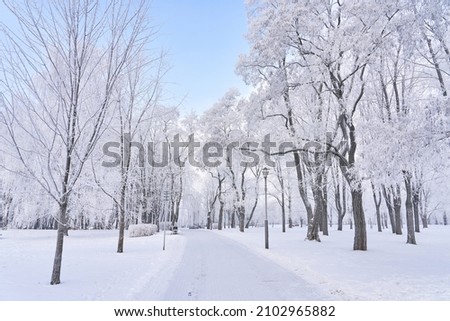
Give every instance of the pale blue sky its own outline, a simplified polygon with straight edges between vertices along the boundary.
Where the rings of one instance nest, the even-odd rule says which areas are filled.
[[[168,100],[163,103],[177,105],[181,102],[180,109],[183,113],[194,110],[200,113],[210,107],[231,88],[238,88],[244,95],[248,90],[241,78],[235,74],[235,68],[239,55],[247,51],[245,36],[247,25],[245,6],[245,0],[149,0],[151,4],[151,16],[154,24],[159,30],[158,37],[155,46],[161,46],[168,51],[167,62],[171,68],[165,79]],[[0,19],[8,25],[13,21],[0,0]]]
[[[169,83],[167,89],[173,98],[174,103],[186,96],[180,108],[185,111],[195,110],[199,112],[205,110],[215,102],[230,88],[235,87],[245,94],[248,90],[241,78],[234,73],[235,67],[239,54],[246,53],[247,47],[245,39],[246,27],[246,16],[244,0],[152,0],[152,13],[160,30],[158,41],[169,51],[168,62],[172,67],[166,79]]]

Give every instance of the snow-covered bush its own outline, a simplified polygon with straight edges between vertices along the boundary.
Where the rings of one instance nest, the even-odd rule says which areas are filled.
[[[157,231],[157,226],[154,224],[138,224],[134,225],[130,225],[128,229],[129,237],[135,237],[150,236],[156,233]]]

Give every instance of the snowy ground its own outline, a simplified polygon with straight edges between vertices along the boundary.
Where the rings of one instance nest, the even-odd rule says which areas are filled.
[[[174,271],[178,264],[185,245],[185,238],[167,234],[166,241],[166,251],[162,252],[162,233],[150,237],[130,238],[125,238],[124,253],[120,254],[115,252],[118,238],[118,231],[70,231],[70,236],[65,238],[61,279],[62,283],[57,286],[49,285],[53,257],[56,239],[56,231],[12,230],[1,231],[0,244],[0,300],[132,300],[141,299],[144,291],[147,300],[157,300],[166,289]]]
[[[450,226],[431,226],[416,235],[418,246],[405,244],[406,240],[406,235],[398,236],[392,234],[386,230],[380,233],[373,229],[368,229],[368,252],[352,251],[353,231],[347,229],[341,232],[330,230],[330,236],[321,236],[321,243],[304,241],[305,231],[297,229],[288,230],[283,236],[279,227],[270,228],[270,250],[264,250],[264,235],[262,229],[250,229],[243,234],[233,230],[225,230],[222,234],[244,245],[250,250],[271,260],[283,266],[292,272],[314,284],[337,300],[450,300]]]
[[[279,227],[270,227],[270,250],[264,250],[264,234],[261,228],[250,229],[243,233],[233,230],[216,231],[196,230],[181,230],[179,235],[167,235],[167,250],[162,252],[162,233],[149,237],[125,238],[125,254],[116,254],[117,231],[70,231],[70,235],[65,241],[61,285],[52,287],[49,283],[55,242],[55,231],[6,230],[0,232],[0,300],[450,300],[450,228],[442,226],[433,226],[417,235],[418,246],[405,245],[405,236],[396,236],[386,231],[381,233],[368,229],[369,252],[356,252],[351,250],[353,234],[350,230],[340,232],[330,231],[330,236],[322,238],[322,243],[304,241],[305,231],[297,227],[282,234]]]

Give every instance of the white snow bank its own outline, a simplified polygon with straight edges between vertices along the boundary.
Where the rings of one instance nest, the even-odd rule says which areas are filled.
[[[149,236],[153,235],[157,233],[157,225],[153,224],[132,224],[134,225],[129,225],[128,231],[129,235],[129,237],[138,237]]]

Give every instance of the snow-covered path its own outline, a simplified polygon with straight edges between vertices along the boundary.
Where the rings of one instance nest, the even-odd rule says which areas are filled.
[[[325,295],[304,280],[280,266],[265,258],[252,253],[246,248],[234,241],[207,230],[182,230],[183,235],[186,239],[186,246],[182,259],[169,284],[168,290],[161,299],[166,300],[321,300],[328,299]]]

